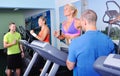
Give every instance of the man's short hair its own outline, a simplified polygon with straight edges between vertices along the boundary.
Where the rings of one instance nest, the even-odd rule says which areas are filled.
[[[89,10],[85,10],[82,14],[81,17],[86,19],[89,23],[94,22],[98,21],[97,20],[97,15],[93,10],[87,9]]]
[[[15,25],[14,21],[13,23],[12,21],[11,23],[8,24],[10,25],[14,24]]]

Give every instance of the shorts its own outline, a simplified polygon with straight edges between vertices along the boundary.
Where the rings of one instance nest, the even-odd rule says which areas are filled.
[[[9,55],[7,57],[7,63],[8,67],[7,65],[8,69],[12,69],[21,68],[22,66],[22,60],[21,53],[17,54]]]

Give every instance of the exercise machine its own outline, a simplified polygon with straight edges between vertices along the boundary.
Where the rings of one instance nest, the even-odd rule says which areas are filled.
[[[46,73],[51,63],[53,62],[53,65],[48,75],[49,76],[55,76],[56,73],[60,65],[62,66],[66,66],[67,53],[64,52],[59,50],[48,43],[36,40],[35,40],[30,43],[29,43],[25,40],[20,40],[20,43],[23,45],[33,49],[35,52],[32,59],[29,64],[24,74],[22,75],[24,76],[28,76],[29,73],[33,65],[34,64],[37,57],[39,55],[46,59],[47,60],[41,73],[40,76],[45,76]]]
[[[116,54],[111,54],[108,56],[102,56],[97,59],[94,64],[94,69],[102,76],[120,76],[120,55]]]
[[[120,50],[120,35],[119,37],[119,43],[116,45],[118,46],[117,50],[117,54],[111,54],[107,56],[102,56],[97,59],[94,64],[94,69],[102,76],[120,76],[120,54],[119,56]],[[111,21],[115,20],[119,15],[120,17],[120,6],[116,3],[118,2],[112,1],[107,1],[106,4],[107,10],[106,10],[104,15],[103,18],[103,22],[108,24],[108,28],[107,33],[109,37],[111,33],[111,29],[113,25],[116,25],[120,26],[120,20],[117,20],[111,23]],[[111,3],[115,4],[118,8],[118,10],[111,10],[108,5],[110,4]],[[109,18],[106,18],[107,17]],[[107,19],[109,20],[106,20]]]
[[[103,18],[103,22],[108,24],[108,27],[107,32],[108,36],[110,36],[112,29],[113,24],[114,25],[118,25],[120,28],[120,20],[117,20],[112,23],[110,22],[112,21],[118,17],[119,15],[120,17],[120,6],[116,3],[118,2],[112,1],[107,1],[106,4],[107,10],[106,10],[104,15]],[[111,3],[114,4],[119,8],[117,10],[113,10],[109,8],[109,4]],[[117,45],[118,45],[117,54],[119,54],[120,52],[120,34],[119,36],[119,41]]]

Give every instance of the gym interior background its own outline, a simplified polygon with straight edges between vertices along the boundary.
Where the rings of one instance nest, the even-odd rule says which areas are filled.
[[[8,24],[11,22],[15,22],[17,24],[18,30],[19,32],[19,26],[23,26],[25,29],[29,30],[37,26],[38,26],[37,21],[38,17],[42,15],[44,15],[47,19],[47,23],[51,31],[51,44],[56,47],[59,48],[62,46],[66,46],[64,44],[55,38],[53,36],[53,31],[56,30],[60,29],[60,25],[63,20],[65,20],[65,17],[63,15],[63,6],[68,3],[71,3],[75,5],[78,9],[78,16],[77,16],[79,19],[81,12],[82,12],[86,9],[91,9],[95,11],[97,13],[98,17],[97,28],[101,31],[105,31],[105,30],[108,25],[102,21],[102,18],[106,10],[106,4],[105,4],[107,0],[94,0],[94,3],[93,0],[31,0],[27,1],[23,0],[19,1],[15,0],[1,0],[0,3],[0,31],[1,29],[0,36],[0,69],[0,76],[5,76],[6,60],[6,51],[3,47],[3,37],[6,32],[8,32]],[[112,5],[112,7],[110,4],[110,8],[113,9],[119,9],[116,6]],[[115,1],[119,4],[120,4],[120,1],[118,0]],[[119,38],[113,38],[116,40]],[[119,32],[119,29],[118,30]]]

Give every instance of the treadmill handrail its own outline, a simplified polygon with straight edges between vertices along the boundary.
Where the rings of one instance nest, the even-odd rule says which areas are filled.
[[[30,48],[36,52],[43,57],[53,62],[63,66],[66,66],[67,55],[68,54],[64,52],[59,50],[59,49],[56,48],[49,44],[44,43],[42,44],[45,44],[44,47],[40,47],[40,46],[42,43],[40,41],[34,40],[32,44],[27,42],[26,40],[20,40],[20,43],[23,44],[23,45],[28,47],[29,48]],[[40,45],[38,44],[41,43]],[[35,45],[36,44],[38,45]]]
[[[105,20],[105,18],[107,14],[106,15],[107,11],[116,11],[114,10],[109,10],[108,4],[111,3],[113,3],[118,7],[119,11],[117,11],[119,15],[120,11],[120,7],[116,1],[107,1],[106,4],[107,10],[104,15],[102,19],[104,23],[109,23],[110,25],[110,21],[111,19],[110,17],[108,21]],[[116,22],[117,23],[113,23],[113,24],[118,25],[120,26],[120,24]]]
[[[68,54],[64,52],[57,49],[58,48],[53,47],[49,44],[45,45],[47,46],[41,47],[39,46],[34,44],[30,44],[30,47],[36,52],[43,57],[51,61],[60,65],[66,66],[67,55]],[[50,48],[51,48],[51,49],[50,50]],[[54,60],[54,58],[55,58],[55,59]]]

